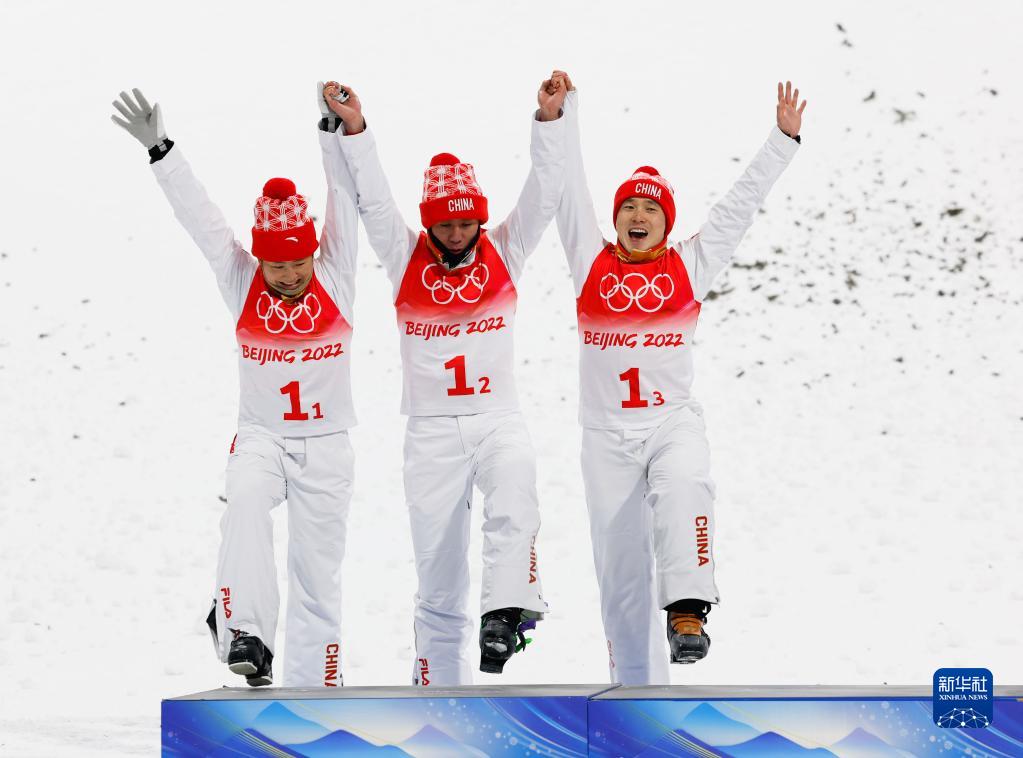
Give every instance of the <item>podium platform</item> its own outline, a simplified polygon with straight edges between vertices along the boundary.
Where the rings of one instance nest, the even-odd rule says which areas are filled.
[[[605,685],[470,686],[450,688],[382,687],[221,689],[162,702],[162,743],[164,756],[303,756],[307,758],[342,756],[441,758],[587,755],[588,745],[588,702],[611,687]]]
[[[788,687],[678,686],[670,687],[619,687],[597,696],[589,702],[589,756],[728,756],[732,758],[874,758],[910,758],[914,756],[1023,756],[1023,687],[994,687],[994,718],[987,728],[941,728],[934,723],[931,687],[792,686]]]
[[[967,755],[1023,757],[1023,687],[994,687],[994,719],[986,728],[941,728],[934,723],[930,687],[618,687],[607,685],[538,685],[441,688],[385,687],[222,689],[166,700],[162,703],[162,747],[164,756],[369,756],[429,758],[539,756],[730,756],[734,758],[770,758],[796,756],[852,758]]]

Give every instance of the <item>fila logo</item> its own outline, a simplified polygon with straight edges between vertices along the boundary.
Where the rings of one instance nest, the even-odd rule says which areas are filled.
[[[300,240],[296,237],[294,236],[290,236],[285,238],[286,241],[293,242],[297,243]]]
[[[419,658],[418,661],[420,666],[419,677],[419,684],[423,686],[428,686],[430,682],[428,677],[429,673],[429,664],[427,658]]]
[[[230,606],[231,600],[229,587],[221,587],[222,599],[222,603],[224,610],[225,619],[231,619],[232,613]]]
[[[474,200],[471,198],[457,198],[448,201],[448,212],[458,212],[474,210]]]
[[[709,553],[708,517],[704,516],[699,516],[695,518],[696,532],[698,565],[702,566],[710,562]]]
[[[337,686],[339,662],[339,645],[335,643],[331,643],[326,646],[325,671],[324,686],[333,687]]]
[[[634,190],[637,195],[645,195],[660,200],[662,193],[661,188],[655,184],[642,182],[638,182],[636,185]]]
[[[531,539],[529,575],[529,583],[531,584],[537,582],[537,557],[535,549],[535,534]]]

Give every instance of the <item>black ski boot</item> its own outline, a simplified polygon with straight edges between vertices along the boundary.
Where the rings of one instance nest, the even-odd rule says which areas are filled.
[[[519,608],[503,608],[486,613],[481,620],[480,642],[481,654],[480,671],[487,673],[501,674],[505,664],[515,652],[522,651],[531,640],[523,636],[526,630],[535,628],[536,618],[524,618],[524,611]]]
[[[248,686],[266,686],[272,684],[272,663],[273,655],[266,647],[260,639],[242,632],[237,632],[235,638],[231,644],[228,657],[228,667],[234,674],[245,675]]]
[[[704,628],[710,608],[709,604],[700,600],[681,600],[667,606],[667,637],[670,645],[671,663],[690,664],[702,659],[708,654],[711,641]]]

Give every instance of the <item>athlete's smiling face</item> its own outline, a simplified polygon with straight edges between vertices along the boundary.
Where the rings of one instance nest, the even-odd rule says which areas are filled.
[[[660,205],[649,198],[631,197],[624,201],[615,220],[615,225],[619,243],[624,250],[631,252],[648,250],[661,243],[665,238],[666,217]]]
[[[288,299],[297,297],[303,293],[310,283],[313,273],[313,257],[309,256],[298,260],[285,262],[259,261],[264,279],[268,286],[284,298]]]
[[[479,229],[480,221],[468,219],[454,219],[435,224],[429,228],[433,235],[452,253],[459,253],[465,250]]]

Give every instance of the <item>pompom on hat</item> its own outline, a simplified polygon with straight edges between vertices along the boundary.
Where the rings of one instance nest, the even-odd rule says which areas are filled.
[[[262,196],[257,199],[254,208],[255,223],[252,229],[252,253],[257,259],[274,262],[283,262],[299,260],[311,256],[318,246],[314,225],[308,214],[307,202],[304,196],[298,194],[294,182],[284,178],[271,178],[264,186]]]
[[[637,168],[631,177],[620,185],[615,194],[614,201],[613,221],[616,222],[620,208],[628,198],[635,197],[648,198],[659,204],[666,216],[665,233],[665,241],[673,226],[676,215],[676,210],[674,198],[674,191],[670,183],[660,175],[656,169],[650,166],[642,166]]]
[[[449,153],[441,153],[434,156],[424,175],[423,196],[420,208],[423,226],[427,229],[438,223],[456,219],[470,219],[485,224],[489,218],[487,199],[482,193],[476,179],[472,165],[460,162],[457,157]]]

